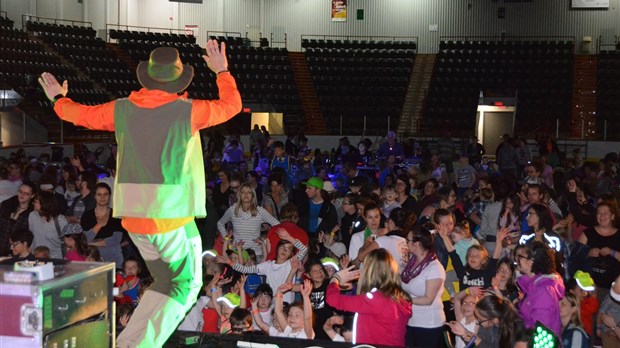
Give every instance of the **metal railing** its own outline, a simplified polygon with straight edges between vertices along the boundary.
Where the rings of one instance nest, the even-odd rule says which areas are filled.
[[[24,14],[22,17],[22,28],[26,28],[26,23],[29,21],[33,21],[45,23],[61,24],[65,24],[69,23],[73,26],[78,25],[76,26],[92,27],[92,22],[75,20],[68,20],[55,18],[35,16]]]

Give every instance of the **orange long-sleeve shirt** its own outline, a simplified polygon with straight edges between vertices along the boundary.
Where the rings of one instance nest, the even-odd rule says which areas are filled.
[[[220,73],[217,78],[217,84],[220,96],[220,100],[192,100],[191,117],[191,123],[192,133],[227,121],[238,114],[241,110],[242,104],[241,98],[234,79],[230,73]],[[62,120],[90,129],[98,130],[115,131],[114,120],[115,101],[95,106],[86,106],[73,101],[69,98],[60,98],[53,108]],[[122,217],[123,227],[132,232],[150,234],[173,230],[190,222],[194,216],[169,219],[155,219],[131,217]],[[128,99],[137,106],[141,108],[155,108],[179,99],[187,99],[187,92],[182,95],[172,94],[158,90],[150,90],[143,88],[141,90],[132,92]]]

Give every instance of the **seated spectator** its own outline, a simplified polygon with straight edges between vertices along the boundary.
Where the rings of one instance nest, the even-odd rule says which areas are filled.
[[[34,259],[34,255],[30,251],[30,247],[32,243],[34,238],[33,234],[29,231],[25,229],[17,229],[10,233],[8,241],[10,249],[12,253],[12,260],[23,259]]]

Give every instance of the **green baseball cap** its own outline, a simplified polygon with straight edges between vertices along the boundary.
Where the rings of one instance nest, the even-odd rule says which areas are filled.
[[[323,266],[329,266],[333,267],[336,271],[339,271],[340,270],[339,263],[336,259],[328,257],[326,257],[321,259],[321,262]]]
[[[574,278],[575,278],[578,285],[582,290],[587,291],[591,291],[595,290],[594,282],[589,273],[579,270],[575,273]]]
[[[319,189],[323,189],[324,185],[324,181],[320,178],[315,176],[313,177],[312,177],[308,180],[306,182],[302,182],[303,184],[307,186],[311,186]]]
[[[236,294],[232,293],[228,293],[223,296],[218,298],[216,302],[222,302],[228,306],[230,308],[235,308],[239,306],[240,304],[240,296]]]

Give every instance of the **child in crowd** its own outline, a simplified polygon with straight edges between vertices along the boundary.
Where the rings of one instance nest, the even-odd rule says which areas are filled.
[[[253,317],[261,330],[269,332],[270,336],[284,337],[306,339],[314,339],[314,333],[312,323],[312,307],[310,299],[310,295],[312,288],[311,281],[306,279],[301,290],[303,303],[295,302],[289,306],[287,313],[285,313],[283,303],[283,297],[284,293],[291,290],[292,284],[283,284],[277,289],[274,314],[275,314],[275,321],[282,330],[275,329],[277,327],[266,325],[259,314],[257,300],[252,302],[252,311]]]
[[[479,242],[473,237],[469,227],[469,223],[464,219],[462,222],[455,225],[453,230],[450,235],[452,242],[454,243],[454,247],[463,264],[467,263],[466,262],[466,258],[468,249],[473,245],[479,245]]]
[[[326,303],[326,292],[330,277],[328,277],[328,273],[323,264],[323,260],[312,259],[305,263],[305,276],[310,279],[312,286],[310,297],[314,314],[314,323],[313,328],[317,339],[331,339],[322,329],[325,322],[334,315],[335,309],[330,306]],[[294,286],[292,291],[301,291],[301,286]],[[329,262],[330,267],[338,267],[332,264],[334,260]]]
[[[273,141],[273,158],[271,163],[270,168],[273,171],[274,168],[282,168],[286,174],[289,179],[291,178],[291,170],[292,160],[290,156],[285,153],[285,149],[284,144],[280,141]]]
[[[334,274],[340,270],[339,266],[339,262],[335,259],[330,257],[326,257],[321,259],[321,263],[326,271],[327,275],[327,279],[330,279]]]
[[[462,153],[459,158],[458,165],[454,170],[455,180],[457,188],[457,197],[460,199],[466,191],[472,188],[476,182],[476,171],[469,163],[469,157],[467,153]]]
[[[381,208],[381,211],[385,218],[388,219],[390,215],[390,213],[393,209],[401,207],[400,203],[397,201],[398,195],[394,186],[392,185],[386,185],[381,192],[383,200],[383,204]]]
[[[599,301],[596,295],[596,288],[594,282],[589,273],[580,270],[575,273],[574,277],[570,278],[565,284],[567,293],[573,294],[579,302],[580,308],[580,320],[588,336],[593,337],[594,333],[594,323],[595,317],[599,309]]]
[[[508,230],[504,228],[497,232],[497,241],[492,258],[490,258],[485,248],[479,245],[473,245],[467,249],[466,262],[464,266],[449,237],[449,232],[439,223],[437,230],[445,245],[455,270],[460,281],[460,289],[465,289],[469,287],[478,287],[485,289],[492,286],[492,279],[496,274],[497,261],[502,251],[502,243],[508,234]]]
[[[80,195],[80,193],[76,188],[76,183],[74,179],[69,179],[66,183],[66,190],[64,194],[64,196],[69,205],[76,197]]]
[[[496,296],[506,299],[514,304],[518,300],[519,292],[515,280],[515,271],[516,267],[511,259],[507,258],[503,258],[498,262],[496,275],[492,280],[492,290]]]
[[[257,302],[258,313],[261,317],[262,321],[269,326],[272,324],[272,316],[273,292],[272,288],[268,284],[264,283],[257,287],[256,291],[253,297],[253,301]],[[253,327],[254,331],[262,330],[255,321],[253,321]],[[264,333],[268,335],[268,331]]]
[[[34,258],[39,259],[46,259],[50,258],[50,253],[51,255],[50,249],[46,246],[39,246],[35,248],[32,253],[33,253]]]
[[[277,288],[288,281],[292,281],[293,276],[297,270],[299,261],[303,259],[308,249],[299,240],[295,239],[284,229],[278,229],[277,232],[281,239],[276,246],[277,254],[276,259],[262,262],[260,264],[252,266],[246,266],[236,263],[229,259],[217,256],[217,262],[229,264],[234,270],[244,274],[252,274],[265,275],[267,283],[273,288]],[[294,298],[294,293],[288,293],[285,299],[287,302],[292,303]],[[295,256],[293,252],[296,247],[299,251]],[[293,267],[292,257],[297,261]]]
[[[469,338],[471,341],[471,337],[475,336],[478,330],[478,323],[475,314],[475,307],[478,300],[477,296],[466,289],[457,293],[454,298],[454,310],[456,321],[452,321],[447,324],[456,335],[456,341],[455,348],[465,348],[468,342],[468,341],[463,340]]]
[[[231,327],[229,334],[241,334],[245,332],[249,332],[253,331],[252,326],[253,322],[251,313],[247,309],[238,307],[231,312],[229,319]]]
[[[228,293],[223,296],[217,297],[218,292],[212,292],[212,297],[211,299],[215,309],[217,311],[219,319],[218,321],[219,333],[226,334],[230,332],[232,327],[230,320],[230,317],[234,309],[235,309],[241,305],[241,296],[231,292]]]
[[[352,316],[348,316],[344,318],[340,316],[332,316],[327,320],[323,326],[323,329],[333,342],[352,342],[353,328],[353,321],[354,321]],[[337,325],[337,328],[333,327]]]
[[[86,261],[91,262],[102,262],[104,261],[100,254],[98,247],[89,245],[87,248],[87,252],[88,256],[86,257]]]
[[[88,251],[88,245],[87,240],[83,232],[81,225],[76,223],[70,223],[65,225],[63,229],[63,240],[67,250],[65,257],[66,260],[73,261],[86,261],[89,254]]]
[[[123,272],[116,273],[116,278],[115,287],[119,288],[118,294],[115,298],[115,300],[118,304],[129,303],[137,304],[138,298],[138,292],[140,281],[139,275],[141,270],[138,260],[130,257],[124,260],[123,265]]]

